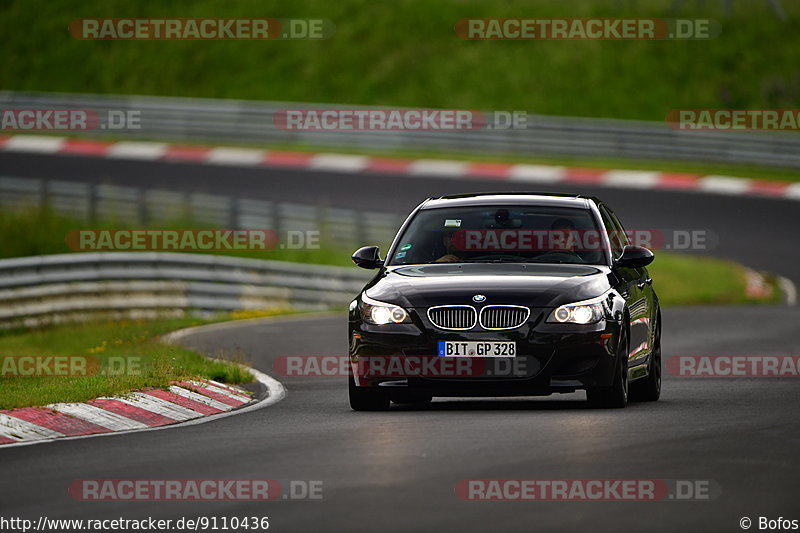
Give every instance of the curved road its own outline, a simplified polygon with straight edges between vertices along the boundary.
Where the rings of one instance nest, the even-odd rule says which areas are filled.
[[[452,530],[457,531],[738,531],[741,516],[800,519],[796,495],[800,433],[796,420],[800,407],[797,379],[691,379],[666,376],[662,400],[654,404],[633,404],[626,410],[586,410],[583,393],[536,399],[438,400],[425,409],[396,408],[383,414],[350,412],[343,378],[280,378],[289,390],[286,399],[269,408],[198,426],[0,450],[3,474],[0,478],[0,516],[84,518],[177,518],[183,516],[269,516],[274,531]],[[513,190],[520,184],[246,169],[223,169],[197,165],[143,163],[2,154],[3,174],[113,181],[146,186],[203,188],[210,191],[310,202],[323,198],[336,205],[406,210],[428,195],[481,189]],[[795,231],[798,207],[795,202],[666,192],[581,188],[605,198],[631,227],[712,229],[720,238],[715,253],[800,280]],[[664,355],[800,355],[798,307],[669,308],[664,314]],[[459,480],[476,478],[599,479],[708,479],[722,491],[715,500],[683,502],[469,502],[458,499],[453,490]],[[66,491],[74,479],[129,479],[256,478],[323,481],[323,501],[177,503],[163,502],[77,502]],[[208,353],[239,348],[256,368],[273,374],[273,361],[280,355],[345,354],[345,316],[333,315],[242,324],[192,335],[185,342]]]
[[[711,379],[666,378],[662,400],[654,404],[633,404],[624,410],[586,410],[582,393],[539,399],[436,400],[430,407],[377,413],[350,412],[343,378],[283,378],[288,397],[274,406],[200,426],[2,450],[3,475],[0,481],[3,515],[100,518],[268,515],[275,531],[399,531],[403,530],[504,531],[576,531],[586,527],[598,531],[735,531],[741,516],[791,517],[798,513],[796,493],[799,395],[794,379]],[[799,308],[742,308],[668,309],[664,315],[665,355],[704,353],[739,355],[800,353],[795,326],[800,320]],[[453,494],[456,481],[474,478],[598,479],[712,479],[723,491],[715,500],[686,502],[466,502]],[[325,491],[323,501],[178,503],[77,502],[67,494],[67,488],[74,479],[149,479],[153,478],[321,480]],[[344,315],[321,318],[274,320],[192,335],[186,343],[210,353],[237,348],[245,351],[255,367],[270,373],[275,356],[291,354],[341,355],[346,348]]]

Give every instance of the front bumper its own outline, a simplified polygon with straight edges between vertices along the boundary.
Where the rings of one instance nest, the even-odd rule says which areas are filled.
[[[618,321],[606,320],[587,325],[546,323],[545,319],[552,309],[534,309],[524,326],[512,330],[492,331],[477,327],[468,331],[451,331],[439,329],[427,322],[423,313],[411,312],[412,323],[379,325],[368,324],[351,315],[349,334],[351,369],[357,386],[412,390],[436,396],[491,396],[544,395],[612,384],[615,371],[615,357],[620,328]],[[514,358],[478,357],[437,357],[438,341],[515,341],[518,353]]]

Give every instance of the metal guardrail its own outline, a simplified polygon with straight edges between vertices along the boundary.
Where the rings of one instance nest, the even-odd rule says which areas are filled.
[[[464,152],[675,160],[690,160],[725,163],[768,165],[800,169],[800,135],[795,133],[679,131],[669,128],[667,123],[528,115],[527,128],[515,130],[483,130],[454,132],[412,131],[359,132],[355,131],[322,132],[286,131],[276,127],[272,117],[281,109],[326,108],[371,109],[366,106],[334,106],[327,104],[313,104],[188,98],[47,93],[8,92],[0,92],[0,108],[33,109],[92,109],[102,113],[109,110],[139,111],[142,129],[114,130],[114,136],[186,141],[264,143],[276,144],[292,143],[341,148],[404,149],[420,150],[435,149]],[[108,135],[108,130],[93,130],[89,134]]]
[[[123,186],[114,185],[0,176],[0,209],[9,210],[47,205],[56,212],[88,222],[120,220],[128,224],[155,225],[159,223],[191,221],[227,229],[270,229],[283,239],[288,231],[319,231],[321,244],[353,249],[366,244],[386,245],[391,241],[403,220],[402,216],[389,213],[356,210],[306,204],[274,202],[264,200]]]
[[[47,255],[0,260],[0,328],[28,327],[93,318],[112,320],[161,316],[183,316],[189,313],[207,314],[221,311],[254,310],[287,307],[302,309],[325,309],[347,305],[373,273],[356,268],[336,267],[220,256],[158,252],[106,252]]]

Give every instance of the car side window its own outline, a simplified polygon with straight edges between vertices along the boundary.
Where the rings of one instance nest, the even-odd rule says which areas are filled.
[[[614,226],[618,229],[619,233],[620,240],[623,246],[631,244],[625,231],[624,227],[621,223],[618,218],[612,210],[606,206],[605,208],[607,211]]]
[[[621,226],[613,215],[604,205],[600,205],[600,214],[609,237],[614,258],[617,259],[621,254],[623,249],[627,242],[624,232]]]

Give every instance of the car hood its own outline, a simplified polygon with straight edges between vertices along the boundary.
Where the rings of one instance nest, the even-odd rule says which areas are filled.
[[[610,288],[609,277],[610,271],[607,267],[594,265],[515,263],[498,264],[478,263],[474,264],[440,264],[388,267],[382,276],[377,277],[367,286],[366,293],[370,298],[407,307],[427,307],[452,304],[474,304],[473,296],[480,294],[487,298],[480,304],[512,304],[533,307],[552,307],[599,296]]]

